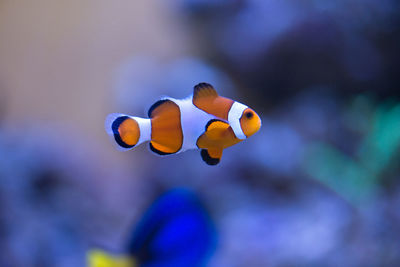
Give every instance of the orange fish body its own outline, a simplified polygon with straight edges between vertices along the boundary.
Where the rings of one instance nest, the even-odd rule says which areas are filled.
[[[261,126],[261,119],[253,110],[240,103],[218,95],[214,88],[208,83],[200,83],[194,87],[193,95],[185,99],[166,98],[158,101],[149,109],[148,119],[121,114],[111,114],[107,117],[105,126],[107,131],[122,150],[130,149],[143,142],[150,141],[150,150],[159,155],[166,155],[179,153],[189,149],[201,149],[201,156],[207,164],[214,165],[219,163],[224,149],[240,142],[257,132]]]

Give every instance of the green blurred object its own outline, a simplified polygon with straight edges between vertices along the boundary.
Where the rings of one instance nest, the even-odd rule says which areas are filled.
[[[303,165],[304,171],[310,176],[328,186],[344,198],[355,205],[359,205],[370,196],[380,185],[383,179],[382,174],[389,168],[391,168],[393,162],[398,160],[395,156],[399,149],[400,143],[400,103],[391,101],[377,106],[370,118],[365,116],[366,112],[371,106],[370,100],[363,96],[355,99],[348,113],[354,114],[351,116],[352,122],[350,125],[364,126],[367,130],[364,137],[357,148],[353,157],[345,154],[330,144],[323,142],[312,142],[306,150]],[[369,122],[366,128],[365,122]]]

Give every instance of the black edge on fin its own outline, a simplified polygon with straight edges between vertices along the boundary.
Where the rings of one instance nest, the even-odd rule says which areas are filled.
[[[151,118],[153,117],[152,114],[155,109],[162,104],[168,101],[172,101],[168,99],[162,99],[160,100],[159,100],[156,102],[149,108],[148,113],[148,117]]]
[[[221,121],[219,122],[227,123],[225,121],[218,119],[212,119],[209,121],[208,122],[205,127],[205,131],[207,131],[209,126],[213,123],[216,122]]]
[[[217,165],[220,161],[220,159],[213,158],[209,155],[207,150],[206,149],[202,149],[201,152],[201,156],[203,160],[204,161],[209,165]]]
[[[163,156],[167,155],[176,154],[174,153],[167,153],[159,150],[154,147],[151,142],[149,144],[150,150],[159,155]]]
[[[120,125],[127,119],[130,117],[128,116],[121,116],[114,120],[111,126],[114,136],[114,138],[118,145],[124,148],[130,149],[128,148],[132,148],[136,145],[127,145],[121,138],[118,130]]]
[[[195,86],[194,87],[193,97],[196,98],[200,91],[206,90],[208,91],[210,95],[218,96],[218,95],[216,91],[212,85],[204,82],[202,83],[200,83]]]

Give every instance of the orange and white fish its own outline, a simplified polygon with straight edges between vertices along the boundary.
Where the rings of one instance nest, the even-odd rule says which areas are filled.
[[[261,126],[261,120],[255,111],[245,105],[227,98],[219,96],[211,84],[201,83],[194,87],[194,91],[192,95],[184,99],[176,99],[167,97],[158,101],[151,106],[148,112],[148,119],[121,114],[110,114],[107,118],[105,124],[106,131],[115,141],[121,150],[128,150],[146,141],[150,141],[150,150],[159,155],[166,155],[179,153],[191,149],[201,149],[201,157],[208,165],[215,165],[219,163],[224,149],[240,142],[257,132]]]

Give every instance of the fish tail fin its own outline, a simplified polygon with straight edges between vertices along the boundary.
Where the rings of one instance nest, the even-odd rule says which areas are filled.
[[[115,141],[117,145],[120,150],[128,150],[145,141],[150,141],[151,137],[151,120],[143,118],[135,117],[123,114],[114,113],[107,116],[105,123],[105,128],[107,132],[110,136]]]
[[[133,258],[126,256],[120,256],[112,255],[104,251],[98,249],[94,249],[87,252],[87,266],[90,267],[132,267],[137,266],[135,262],[134,258]]]

